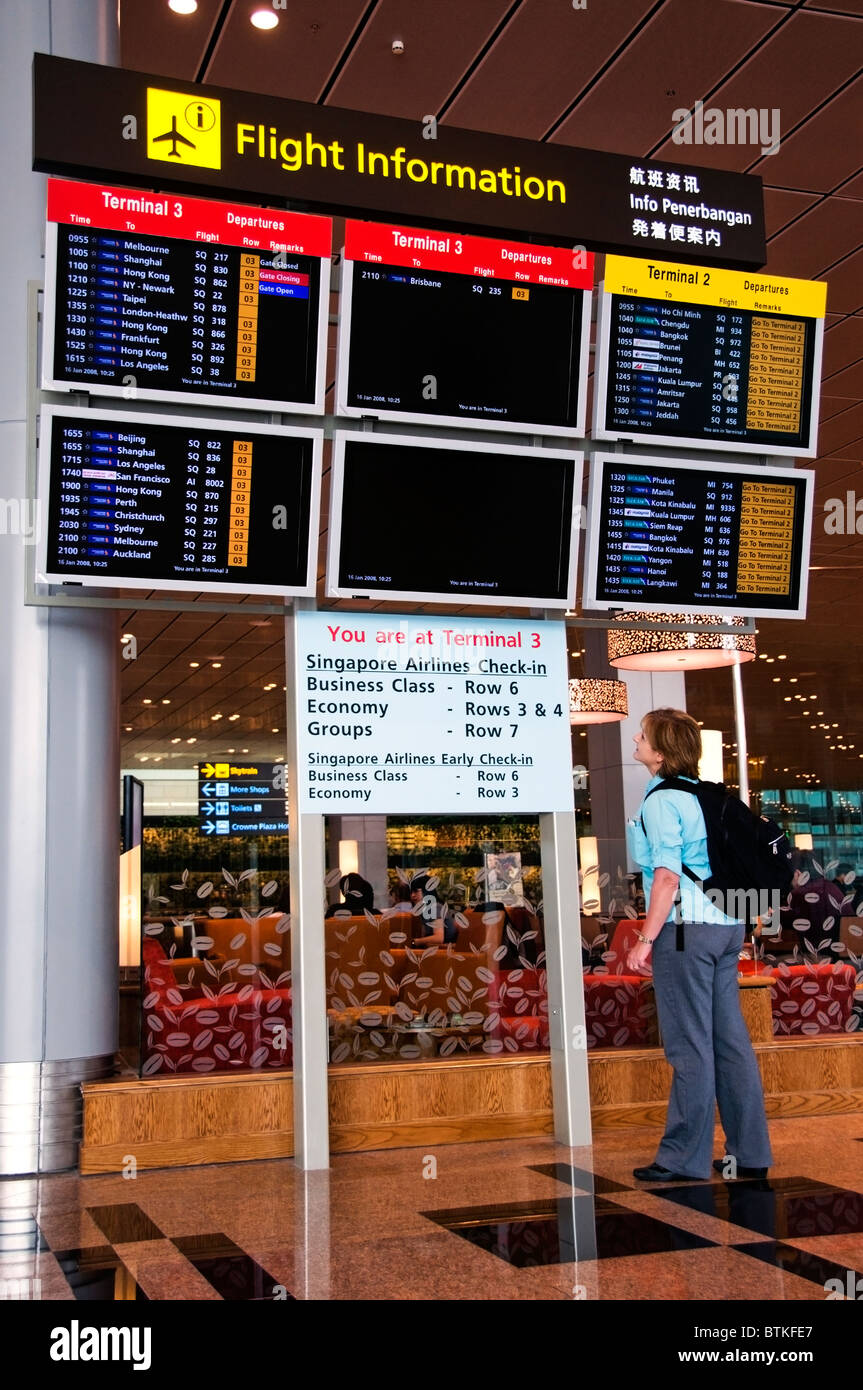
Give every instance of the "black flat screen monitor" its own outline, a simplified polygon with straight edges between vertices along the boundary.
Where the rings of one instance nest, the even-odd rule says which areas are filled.
[[[575,269],[573,249],[504,243],[485,238],[436,233],[348,222],[342,269],[336,413],[429,424],[471,426],[523,432],[542,431],[577,436],[584,434],[593,265],[584,252],[585,267]]]
[[[806,611],[814,474],[811,470],[765,468],[725,464],[687,463],[669,457],[593,454],[591,461],[584,590],[584,607],[630,611],[692,611],[763,617],[804,618]]]
[[[583,456],[576,452],[386,435],[367,437],[338,432],[334,442],[327,594],[336,597],[372,597],[460,604],[486,603],[498,606],[568,608],[574,601]]]
[[[331,225],[328,219],[192,198],[53,180],[49,180],[42,385],[52,390],[87,390],[94,395],[322,414],[324,410]]]
[[[47,516],[40,567],[48,583],[73,582],[130,589],[226,591],[287,595],[312,595],[315,590],[322,436],[313,429],[242,424],[220,420],[44,407],[41,416],[39,490],[41,513]]]

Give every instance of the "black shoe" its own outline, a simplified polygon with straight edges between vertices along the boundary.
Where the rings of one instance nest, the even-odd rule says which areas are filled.
[[[687,1181],[700,1181],[686,1175],[678,1174],[655,1163],[648,1166],[634,1169],[633,1176],[641,1181],[654,1182]]]
[[[734,1176],[738,1178],[765,1179],[769,1170],[765,1167],[749,1167],[737,1164]],[[724,1158],[713,1160],[713,1169],[728,1180],[725,1170],[727,1162],[731,1156]]]

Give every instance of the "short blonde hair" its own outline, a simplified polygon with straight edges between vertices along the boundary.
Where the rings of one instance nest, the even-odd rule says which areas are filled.
[[[646,714],[642,720],[642,729],[652,747],[663,756],[663,774],[667,776],[681,776],[697,779],[702,746],[700,729],[695,720],[684,711],[670,708],[659,708]]]

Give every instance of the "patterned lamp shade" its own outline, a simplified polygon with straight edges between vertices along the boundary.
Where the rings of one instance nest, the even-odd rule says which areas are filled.
[[[599,723],[619,721],[628,716],[627,687],[623,681],[586,678],[569,680],[570,723],[575,724]]]
[[[745,632],[735,633],[697,630],[697,625],[720,621],[744,628],[746,619],[735,617],[717,619],[716,615],[651,613],[620,616],[619,621],[633,624],[631,629],[610,629],[608,633],[608,652],[610,665],[623,669],[662,671],[690,670],[735,665],[754,659],[756,651],[754,634]],[[693,631],[664,631],[639,629],[636,622],[692,622]]]

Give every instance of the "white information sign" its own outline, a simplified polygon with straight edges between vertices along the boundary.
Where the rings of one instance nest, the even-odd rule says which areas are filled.
[[[302,611],[297,614],[297,687],[299,738],[300,810],[305,813],[453,813],[569,811],[573,803],[565,628],[563,621],[532,621],[387,614],[370,615]]]

